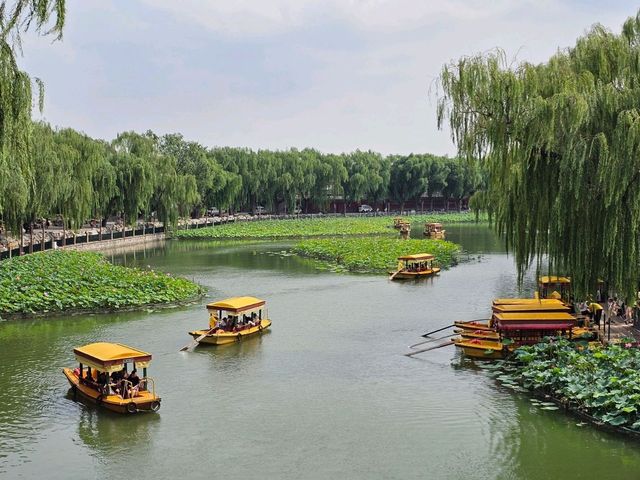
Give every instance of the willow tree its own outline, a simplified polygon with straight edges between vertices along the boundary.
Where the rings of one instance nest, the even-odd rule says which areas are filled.
[[[637,288],[640,261],[640,14],[625,21],[620,35],[596,24],[570,48],[560,51],[545,63],[512,65],[501,51],[461,59],[443,67],[440,78],[442,90],[438,105],[438,122],[441,127],[447,120],[461,155],[485,162],[490,180],[483,207],[492,213],[498,231],[504,234],[508,245],[513,249],[520,276],[536,257],[539,271],[543,255],[548,254],[551,272],[571,275],[577,296],[592,291],[598,279],[603,278],[617,291],[629,294]]]
[[[15,0],[11,2],[0,1],[0,212],[6,227],[15,232],[21,229],[21,221],[28,206],[28,198],[34,187],[34,174],[29,154],[31,131],[32,83],[28,74],[18,68],[15,51],[20,49],[20,35],[30,29],[35,30],[38,35],[51,35],[56,39],[61,39],[65,16],[65,0]],[[42,108],[42,83],[37,81],[40,87],[40,108]]]
[[[426,191],[428,184],[427,171],[428,173],[428,164],[424,156],[411,154],[412,155],[399,157],[393,160],[391,164],[389,191],[392,199],[400,203],[401,212],[404,212],[404,205],[406,201],[414,198],[418,198]]]

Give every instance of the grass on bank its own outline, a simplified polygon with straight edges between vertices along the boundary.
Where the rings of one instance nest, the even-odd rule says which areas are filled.
[[[217,226],[190,230],[179,230],[173,233],[176,238],[241,239],[264,239],[329,236],[370,235],[387,233],[397,235],[397,231],[392,228],[393,222],[393,217],[389,216],[379,217],[336,217],[254,221],[230,223]],[[429,222],[451,223],[476,222],[475,213],[465,212],[463,213],[440,213],[436,214],[407,216],[403,217],[415,224],[415,228],[422,228],[424,223]]]
[[[346,270],[356,272],[378,272],[395,271],[397,267],[397,257],[408,254],[425,253],[433,253],[440,267],[447,267],[456,263],[460,248],[457,244],[443,240],[415,239],[405,240],[380,236],[376,237],[341,238],[313,239],[300,241],[293,248],[294,253],[321,261],[321,265],[336,270]]]
[[[566,404],[573,409],[587,414],[597,420],[616,427],[626,427],[640,432],[640,349],[614,345],[605,347],[587,347],[585,342],[570,342],[564,339],[551,339],[537,345],[522,347],[517,350],[515,362],[506,362],[499,368],[506,373],[497,377],[501,381],[513,384],[518,383],[528,390],[548,394]]]
[[[164,273],[112,265],[102,254],[90,252],[61,251],[22,256],[0,262],[0,316],[10,314],[34,314],[80,310],[97,310],[114,309],[175,302],[186,300],[203,293],[202,288],[196,284],[183,278],[177,278]]]

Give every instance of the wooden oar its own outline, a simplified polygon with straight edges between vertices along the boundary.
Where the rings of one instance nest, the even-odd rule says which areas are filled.
[[[428,343],[448,338],[453,336],[460,335],[459,333],[452,333],[454,334],[447,335],[443,337],[435,338],[426,340],[409,346],[409,348],[414,348],[417,346]]]
[[[426,333],[422,335],[421,336],[425,338],[431,335],[431,334],[439,332],[455,326],[455,324],[451,324],[436,330]]]
[[[445,343],[434,346],[432,346],[428,348],[415,351],[404,354],[404,356],[406,356],[410,357],[419,353],[421,353],[432,350],[444,347],[455,344],[452,338],[449,342],[445,342]]]
[[[214,327],[209,330],[195,339],[190,343],[181,348],[179,351],[183,351],[192,349],[193,348],[199,344],[201,340],[209,334],[213,332],[217,327]]]
[[[392,274],[389,278],[389,280],[393,280],[397,274],[401,273],[404,270],[402,269],[401,269],[397,271]]]
[[[436,333],[449,328],[455,327],[457,326],[454,322],[454,324],[449,325],[433,331],[425,333],[426,334],[420,335],[425,338],[426,338],[430,336],[431,334]],[[474,322],[486,321],[487,320],[485,317],[484,319],[480,319],[465,321],[465,323]]]

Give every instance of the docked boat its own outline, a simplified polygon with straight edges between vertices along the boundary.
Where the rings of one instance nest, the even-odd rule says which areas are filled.
[[[476,338],[495,341],[499,341],[501,337],[499,333],[495,331],[491,330],[475,329],[477,330],[462,328],[454,329],[454,333],[459,334],[463,338],[467,339]]]
[[[419,254],[409,255],[398,257],[398,270],[395,272],[390,272],[390,279],[414,279],[426,277],[437,274],[439,273],[441,269],[434,265],[435,261],[435,256],[428,253],[421,253]]]
[[[455,327],[460,329],[469,330],[473,331],[478,330],[492,331],[493,329],[491,326],[489,321],[482,322],[474,321],[455,321],[454,324]]]
[[[98,342],[75,348],[74,354],[79,366],[73,369],[64,367],[63,372],[70,384],[75,400],[79,394],[82,399],[119,413],[134,413],[142,411],[158,411],[161,403],[161,398],[155,394],[155,381],[147,375],[147,369],[152,357],[149,353],[124,345],[116,343]],[[142,376],[137,375],[141,369]]]
[[[557,276],[540,276],[538,283],[538,290],[536,294],[542,299],[557,299],[568,303],[571,292],[571,280],[569,277]]]
[[[446,230],[443,229],[443,225],[440,223],[425,223],[423,234],[426,237],[434,239],[444,239]]]
[[[498,298],[493,300],[492,304],[493,306],[506,305],[530,305],[534,306],[541,305],[564,305],[560,300],[554,299],[530,298]]]
[[[268,317],[265,301],[249,296],[234,297],[208,304],[206,308],[209,313],[209,329],[197,330],[188,333],[199,343],[218,345],[236,343],[246,338],[260,334],[271,326],[271,322]]]
[[[454,340],[455,346],[461,349],[465,355],[473,358],[484,359],[500,359],[505,357],[511,350],[511,348],[506,346],[501,342],[476,338],[460,338]]]
[[[559,301],[555,301],[552,303],[542,303],[520,304],[513,304],[493,305],[491,310],[495,313],[523,313],[562,312],[566,313],[570,311],[569,307]]]

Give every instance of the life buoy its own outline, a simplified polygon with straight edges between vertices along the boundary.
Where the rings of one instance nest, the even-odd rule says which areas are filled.
[[[137,404],[136,406],[135,402],[131,402],[127,404],[126,409],[128,413],[136,413],[138,409],[137,408]]]
[[[160,402],[158,401],[153,401],[150,406],[150,408],[153,412],[157,412],[160,408]]]

